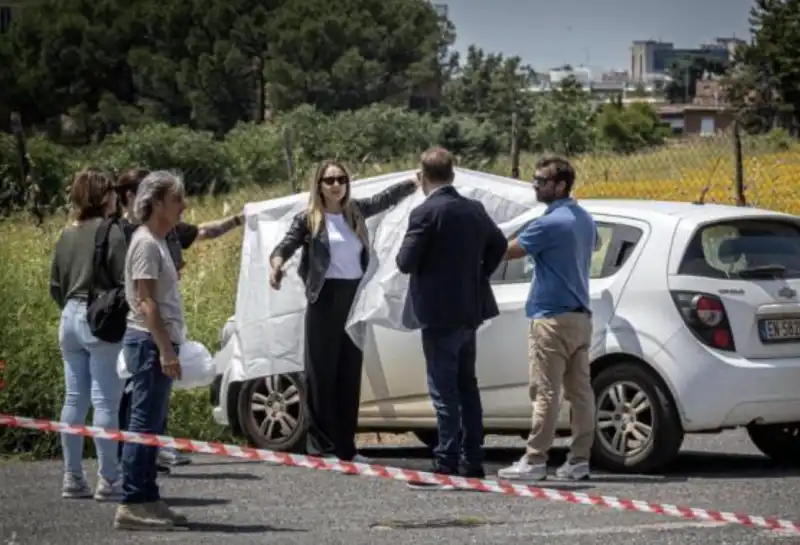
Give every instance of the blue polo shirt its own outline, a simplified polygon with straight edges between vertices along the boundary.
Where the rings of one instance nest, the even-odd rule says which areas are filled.
[[[526,315],[532,319],[548,317],[578,309],[590,310],[589,282],[591,259],[598,237],[595,223],[590,214],[573,199],[567,198],[551,203],[543,215],[530,223],[518,237],[518,243],[533,261],[534,269],[528,298],[525,305]]]

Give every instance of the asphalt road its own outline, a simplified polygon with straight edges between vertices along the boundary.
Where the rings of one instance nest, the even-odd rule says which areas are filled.
[[[0,463],[0,545],[53,545],[64,542],[118,544],[173,543],[314,545],[318,544],[395,545],[399,543],[510,544],[538,542],[554,545],[606,544],[613,540],[614,545],[675,544],[734,544],[739,545],[800,543],[800,538],[730,525],[706,524],[666,517],[473,492],[437,492],[409,490],[403,483],[294,468],[275,467],[256,462],[197,456],[192,465],[175,469],[172,476],[161,479],[163,495],[175,507],[194,521],[190,531],[166,533],[124,533],[111,528],[115,506],[92,501],[60,499],[60,462]],[[678,463],[662,476],[628,476],[596,474],[590,483],[561,486],[566,489],[653,502],[662,502],[800,520],[800,473],[778,470],[754,451],[743,432],[688,439]],[[421,447],[385,447],[368,448],[363,452],[380,464],[422,469],[428,469],[427,455]],[[495,471],[521,454],[521,440],[506,438],[490,439],[488,470]],[[560,449],[553,457],[553,464],[562,462],[565,453]],[[93,476],[95,464],[87,461],[86,470]]]

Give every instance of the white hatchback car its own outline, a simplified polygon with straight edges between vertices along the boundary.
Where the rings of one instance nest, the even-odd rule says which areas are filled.
[[[614,471],[643,472],[656,471],[676,457],[686,433],[713,432],[745,426],[756,447],[779,463],[798,464],[800,457],[800,218],[772,211],[718,205],[626,200],[583,200],[597,222],[603,243],[594,256],[590,282],[594,330],[591,344],[592,382],[596,396],[597,426],[592,465]],[[528,392],[527,321],[523,309],[533,271],[526,259],[503,263],[493,276],[493,288],[502,314],[479,333],[477,366],[487,434],[527,434],[531,424],[531,404]],[[427,391],[424,361],[418,331],[409,333],[375,327],[366,352],[359,426],[361,431],[413,432],[428,446],[436,441],[435,416]],[[283,451],[301,449],[306,426],[303,377],[293,374],[233,383],[227,371],[217,377],[211,388],[214,419],[259,447]],[[569,434],[569,407],[565,402],[559,421],[560,434]],[[230,320],[222,334],[223,347],[236,325]],[[543,206],[527,212],[531,220],[542,213]]]

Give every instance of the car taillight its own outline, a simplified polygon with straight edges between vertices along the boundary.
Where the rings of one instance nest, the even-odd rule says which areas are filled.
[[[700,292],[672,291],[671,293],[680,313],[688,327],[697,338],[706,345],[720,350],[735,351],[735,345],[724,305],[720,298],[714,295]]]

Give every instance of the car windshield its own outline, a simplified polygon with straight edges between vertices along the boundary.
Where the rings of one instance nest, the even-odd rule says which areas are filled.
[[[777,220],[752,220],[748,219],[717,223],[705,226],[697,233],[687,249],[686,254],[679,270],[679,274],[720,278],[745,278],[749,279],[800,278],[800,229],[796,224]]]

